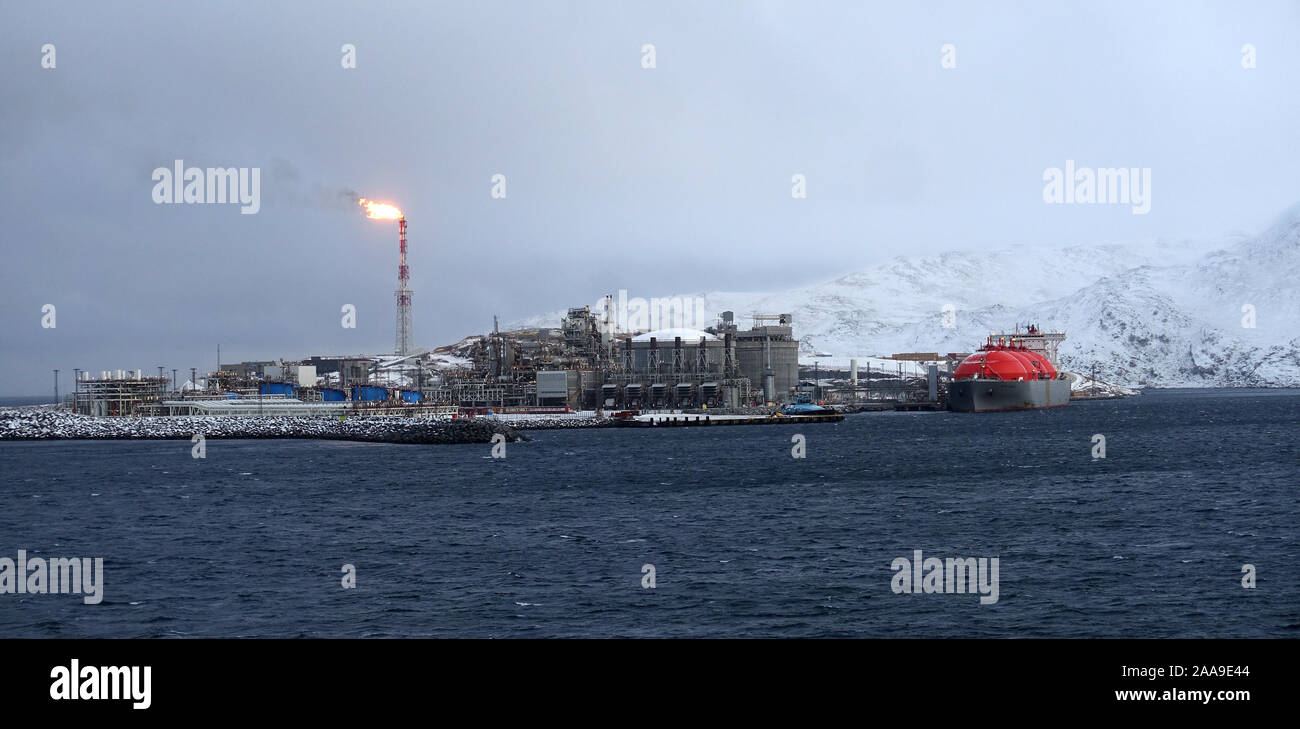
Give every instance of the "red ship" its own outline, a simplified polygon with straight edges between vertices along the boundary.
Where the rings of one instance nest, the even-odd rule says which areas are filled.
[[[1070,398],[1070,382],[1065,374],[1059,372],[1048,355],[1064,337],[1064,333],[1043,334],[1033,325],[1025,334],[991,335],[980,350],[966,357],[955,370],[948,391],[948,406],[950,410],[966,412],[985,412],[1047,408],[1068,405]]]

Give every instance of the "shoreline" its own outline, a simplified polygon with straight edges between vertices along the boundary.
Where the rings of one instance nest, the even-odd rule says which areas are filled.
[[[352,418],[345,420],[303,417],[250,417],[194,416],[122,418],[93,417],[37,407],[0,408],[0,441],[101,440],[194,440],[198,435],[205,439],[302,439],[414,444],[485,444],[502,435],[508,443],[527,440],[515,424],[485,419],[445,420],[386,418]]]
[[[50,406],[0,407],[0,441],[101,440],[192,440],[201,435],[205,439],[294,439],[429,444],[491,443],[498,434],[510,442],[527,441],[526,431],[635,427],[684,427],[764,425],[843,421],[845,414],[779,416],[774,407],[755,408],[748,412],[686,411],[652,412],[633,419],[618,419],[592,414],[579,417],[536,417],[482,416],[470,418],[410,418],[387,416],[332,418],[301,416],[223,416],[205,415],[118,417],[96,417],[62,411]]]

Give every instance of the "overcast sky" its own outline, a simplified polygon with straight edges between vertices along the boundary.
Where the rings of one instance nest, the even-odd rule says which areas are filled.
[[[72,369],[212,369],[220,343],[223,362],[393,349],[396,224],[368,221],[338,192],[348,190],[401,205],[408,217],[415,345],[434,347],[512,319],[594,301],[607,290],[647,296],[709,290],[774,290],[830,278],[895,255],[1025,243],[1043,246],[1258,231],[1300,198],[1300,2],[1080,2],[486,2],[444,3],[198,2],[4,2],[0,4],[0,306],[0,395],[49,393],[56,366],[70,388]],[[1136,216],[1124,205],[1046,205],[1042,172],[1069,159],[1084,167],[1151,167],[1152,210]],[[242,216],[237,205],[154,204],[152,172],[179,159],[187,166],[261,168],[261,211]],[[357,328],[340,327],[342,305],[357,306]],[[806,175],[807,198],[791,197],[793,174]],[[494,174],[506,175],[506,199],[491,197]],[[342,68],[343,44],[356,47],[356,69]],[[41,327],[44,304],[56,306],[56,328]],[[954,44],[956,68],[942,68],[942,46]],[[1243,69],[1243,45],[1255,47],[1256,68]],[[55,45],[55,68],[42,68],[46,43]],[[653,43],[655,68],[643,68],[644,45]]]

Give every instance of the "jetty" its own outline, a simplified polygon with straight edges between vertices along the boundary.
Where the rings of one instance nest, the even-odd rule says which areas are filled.
[[[763,414],[760,415],[679,413],[665,414],[654,413],[613,419],[614,424],[619,427],[639,427],[646,428],[757,425],[787,425],[809,423],[831,423],[843,421],[846,415],[839,413],[800,415]]]

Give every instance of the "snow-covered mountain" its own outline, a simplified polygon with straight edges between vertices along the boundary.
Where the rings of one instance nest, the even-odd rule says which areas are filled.
[[[1036,322],[1044,328],[1068,332],[1060,353],[1063,367],[1085,373],[1096,363],[1099,378],[1133,386],[1300,386],[1300,209],[1298,205],[1260,236],[1237,235],[1206,242],[1153,241],[1063,248],[1021,247],[910,258],[903,257],[817,285],[773,293],[702,293],[685,295],[700,298],[707,312],[733,311],[743,326],[750,312],[793,313],[795,331],[805,350],[830,352],[838,357],[912,351],[972,351],[991,331],[1008,329],[1018,322]],[[559,326],[561,311],[518,322],[511,326]],[[956,313],[945,328],[945,306]]]

